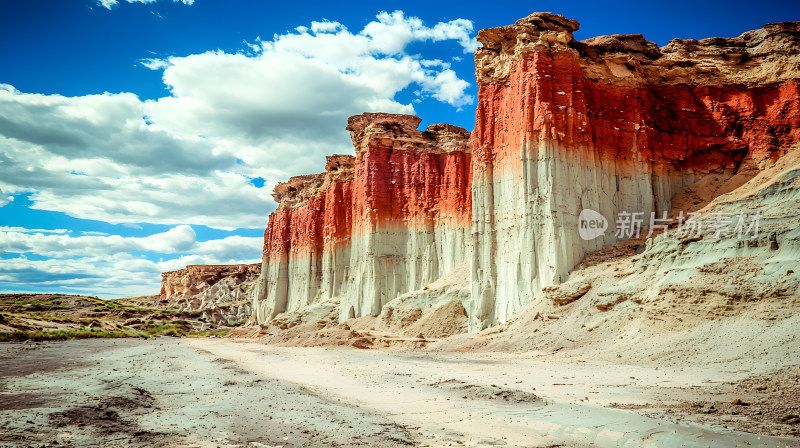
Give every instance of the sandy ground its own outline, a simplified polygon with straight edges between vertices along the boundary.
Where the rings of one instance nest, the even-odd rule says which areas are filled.
[[[567,353],[435,353],[361,350],[345,348],[288,348],[234,340],[158,338],[149,340],[74,340],[60,342],[0,345],[0,446],[251,446],[255,447],[346,446],[388,447],[403,446],[770,446],[800,446],[800,439],[749,434],[714,425],[688,423],[679,410],[702,399],[715,403],[727,398],[718,388],[722,383],[742,381],[749,372],[711,365],[644,367],[576,357]],[[761,392],[779,391],[774,382]]]

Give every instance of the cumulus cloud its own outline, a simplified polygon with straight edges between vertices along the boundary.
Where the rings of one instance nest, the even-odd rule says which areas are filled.
[[[54,289],[96,294],[106,298],[157,294],[160,287],[160,273],[180,269],[189,264],[233,264],[258,263],[259,259],[228,259],[205,255],[193,254],[169,260],[156,262],[126,253],[118,253],[110,256],[87,256],[69,259],[52,259],[36,260],[22,257],[3,260],[0,264],[0,287],[10,290],[34,288],[38,291],[46,291]]]
[[[431,40],[431,41],[456,40],[460,43],[465,53],[474,52],[478,47],[478,42],[471,34],[473,30],[473,25],[471,21],[464,19],[458,19],[447,22],[441,22],[431,27],[427,27],[419,18],[413,17],[407,18],[402,11],[395,11],[391,13],[381,12],[377,17],[378,21],[370,22],[364,29],[362,34],[371,38],[377,48],[388,54],[401,52],[409,42]]]
[[[176,168],[185,173],[205,173],[218,167],[225,168],[235,161],[230,154],[216,154],[212,145],[196,135],[171,133],[141,117],[145,115],[145,104],[131,93],[92,95],[77,97],[20,93],[10,85],[0,84],[0,137],[6,142],[2,149],[3,163],[13,165],[16,170],[28,171],[41,168],[48,169],[54,165],[69,166],[71,174],[83,174],[93,177],[106,173],[117,176],[129,174],[148,174],[156,172],[174,172]],[[36,165],[32,152],[46,157]]]
[[[339,22],[324,21],[320,22],[314,21],[311,25],[311,31],[316,34],[322,32],[334,32],[344,27]],[[305,32],[309,29],[305,28],[300,32]]]
[[[160,59],[154,58],[147,58],[140,60],[140,64],[149,69],[154,70],[158,70],[163,69],[168,67],[170,65],[165,61]]]
[[[22,92],[0,83],[0,208],[19,196],[31,201],[31,208],[65,213],[76,218],[107,222],[142,229],[137,223],[168,224],[171,230],[144,237],[126,237],[89,231],[72,236],[69,231],[0,227],[0,253],[13,254],[0,262],[0,285],[9,289],[62,287],[115,295],[149,294],[157,291],[161,272],[195,264],[258,263],[262,239],[237,236],[199,242],[191,224],[221,229],[264,228],[267,215],[275,206],[270,194],[275,184],[291,176],[322,171],[325,154],[353,152],[344,127],[348,116],[365,112],[414,113],[414,105],[398,100],[398,93],[409,88],[417,93],[416,101],[437,101],[459,108],[473,102],[467,82],[459,78],[447,63],[407,51],[411,43],[456,43],[465,54],[476,48],[471,21],[461,19],[429,25],[398,11],[380,14],[361,30],[351,30],[339,22],[319,20],[265,40],[257,39],[238,52],[215,51],[176,57],[143,59],[140,66],[161,72],[170,96],[146,101],[129,92],[71,97]],[[123,0],[98,0],[109,10]],[[157,0],[125,0],[130,3],[150,3]]]
[[[0,85],[0,193],[29,193],[35,209],[61,211],[75,217],[117,223],[148,222],[162,224],[189,223],[228,229],[263,226],[265,211],[273,204],[267,190],[256,188],[245,173],[237,172],[236,155],[217,150],[212,144],[197,135],[172,133],[144,119],[146,105],[133,94],[109,94],[73,97],[21,93],[7,85]],[[279,170],[258,170],[267,177],[276,177]]]
[[[261,238],[234,236],[213,240],[198,242],[195,231],[189,225],[180,225],[166,231],[143,237],[124,237],[117,235],[102,235],[84,234],[80,236],[71,236],[60,230],[51,231],[13,227],[0,228],[0,250],[7,253],[34,254],[54,258],[69,258],[82,256],[88,253],[95,255],[111,255],[134,252],[152,252],[160,254],[180,254],[189,253],[211,257],[215,259],[238,259],[259,257],[263,242]]]
[[[69,230],[65,229],[29,229],[21,227],[13,226],[0,226],[0,232],[12,232],[35,233],[51,233],[62,234],[69,233]]]
[[[110,10],[111,9],[119,4],[119,0],[97,0],[97,3],[101,6],[106,8]],[[144,4],[153,3],[159,0],[124,0],[128,3],[140,3]],[[180,2],[187,5],[192,5],[194,2],[194,0],[172,0],[176,3]]]
[[[211,138],[221,147],[234,151],[250,166],[280,166],[291,175],[319,171],[324,154],[352,151],[343,129],[347,116],[365,112],[414,113],[413,105],[395,101],[396,94],[411,85],[417,85],[423,94],[456,107],[471,104],[475,99],[466,92],[470,84],[445,65],[431,65],[419,56],[405,53],[407,46],[414,42],[456,40],[466,52],[475,50],[471,22],[461,19],[426,27],[421,20],[398,12],[381,13],[360,32],[352,32],[338,22],[312,22],[310,26],[254,44],[252,54],[233,54],[217,51],[183,57],[172,57],[159,62],[148,60],[146,65],[163,69],[163,78],[173,96],[146,103],[149,118],[164,127],[180,133],[196,132]]]
[[[426,26],[421,20],[398,12],[382,13],[356,33],[337,22],[319,20],[266,41],[257,40],[248,52],[230,53],[215,51],[185,56],[142,60],[143,66],[160,71],[172,95],[144,102],[131,92],[71,97],[20,92],[10,85],[0,85],[0,207],[14,195],[27,195],[35,209],[64,212],[74,217],[116,223],[196,224],[225,229],[264,227],[267,212],[275,207],[270,193],[275,184],[291,176],[321,171],[325,155],[353,151],[344,129],[348,116],[368,111],[414,113],[414,106],[396,100],[397,93],[414,85],[421,99],[428,98],[458,107],[472,102],[467,82],[459,78],[447,64],[427,61],[417,54],[406,54],[406,47],[414,42],[456,41],[466,52],[475,49],[471,22],[461,19]],[[261,189],[252,184],[253,177],[267,179]]]
[[[158,291],[161,272],[180,269],[189,264],[239,264],[260,262],[262,238],[234,236],[213,240],[198,242],[194,231],[189,225],[180,225],[166,231],[144,237],[126,237],[86,232],[81,236],[73,237],[60,230],[52,231],[14,227],[0,227],[0,252],[20,255],[15,258],[6,258],[0,265],[0,286],[14,289],[22,286],[35,287],[44,290],[50,287],[59,287],[81,291],[90,291],[111,296],[142,295],[153,294]],[[163,257],[158,262],[131,254],[144,252]],[[37,255],[36,259],[29,259],[30,254]]]

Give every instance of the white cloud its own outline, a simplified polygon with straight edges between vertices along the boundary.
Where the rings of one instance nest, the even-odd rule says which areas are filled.
[[[5,226],[0,226],[0,232],[11,232],[34,233],[53,233],[60,234],[69,233],[70,231],[66,229],[29,229],[21,227]]]
[[[255,54],[232,54],[219,51],[167,59],[163,77],[173,96],[147,103],[147,114],[154,122],[177,133],[195,132],[207,136],[222,148],[234,152],[251,167],[281,166],[286,174],[295,175],[319,171],[324,154],[353,151],[343,129],[347,116],[369,111],[414,113],[413,105],[396,102],[395,95],[410,85],[418,84],[423,92],[439,101],[459,107],[472,103],[474,99],[467,93],[468,82],[458,78],[445,64],[431,65],[419,56],[406,54],[404,49],[414,41],[458,40],[466,52],[475,48],[470,37],[472,22],[458,20],[428,28],[417,18],[407,18],[399,11],[390,14],[382,13],[357,34],[336,22],[313,22],[310,27],[299,27],[296,32],[276,36],[270,41],[259,41]]]
[[[86,236],[109,236],[110,234],[104,232],[92,231],[81,231],[81,235]]]
[[[275,206],[270,194],[274,185],[292,175],[322,171],[325,154],[353,152],[345,128],[347,116],[369,111],[414,113],[414,106],[397,100],[397,94],[407,88],[420,92],[414,101],[439,101],[459,108],[472,102],[467,82],[458,78],[447,63],[407,52],[410,43],[454,41],[467,53],[475,49],[471,22],[461,19],[429,25],[398,12],[380,14],[360,31],[351,31],[337,21],[315,21],[268,40],[258,39],[236,54],[217,51],[163,59],[144,59],[139,63],[148,69],[163,71],[163,80],[172,93],[168,97],[145,101],[130,93],[109,93],[72,97],[19,92],[11,86],[0,84],[0,207],[21,195],[32,201],[34,209],[62,212],[77,218],[108,222],[142,230],[139,222],[173,226],[170,230],[141,238],[86,231],[75,237],[65,230],[28,229],[11,225],[0,228],[0,253],[17,254],[0,262],[0,287],[7,289],[64,287],[114,296],[157,293],[161,272],[195,264],[256,263],[260,258],[263,239],[237,236],[199,242],[191,225],[203,225],[221,229],[264,228],[268,212]],[[123,0],[98,0],[109,10]],[[267,180],[261,189],[250,183],[256,176]],[[157,0],[125,0],[129,2],[149,3]]]
[[[432,93],[435,98],[443,102],[446,102],[456,106],[461,106],[471,104],[471,99],[464,97],[463,92],[469,85],[466,81],[459,79],[453,70],[446,69],[436,74],[433,78],[426,79],[421,83],[427,91]]]
[[[119,4],[119,0],[96,0],[99,5],[108,9],[111,9]],[[124,0],[128,3],[138,3],[147,4],[156,2],[158,0]],[[187,5],[193,5],[194,0],[172,0],[176,3],[180,2]]]
[[[311,25],[311,31],[316,34],[317,33],[327,33],[334,32],[344,27],[343,25],[337,22],[333,22],[327,21],[318,22],[314,21]],[[300,32],[308,31],[306,30]]]
[[[50,231],[38,229],[26,229],[10,227],[0,228],[0,250],[7,253],[32,254],[61,259],[84,256],[87,254],[108,256],[121,253],[138,252],[151,252],[161,254],[192,254],[220,259],[238,259],[259,257],[263,242],[262,238],[234,236],[209,241],[197,242],[195,232],[189,225],[179,225],[167,231],[143,237],[124,237],[117,235],[101,235],[85,234],[81,236],[73,237],[60,230]]]
[[[7,85],[0,85],[0,198],[26,193],[36,209],[64,212],[74,217],[116,223],[196,224],[225,229],[263,227],[274,204],[270,193],[275,184],[292,175],[321,172],[325,155],[353,151],[344,128],[348,116],[368,111],[414,113],[414,107],[395,100],[396,93],[415,84],[422,100],[427,97],[459,107],[472,102],[467,86],[447,65],[404,52],[411,42],[454,40],[467,52],[474,48],[471,22],[460,19],[427,27],[421,20],[398,12],[380,14],[361,31],[352,32],[338,22],[317,21],[267,41],[257,41],[254,52],[233,54],[217,51],[180,57],[142,60],[142,65],[161,71],[172,96],[145,102],[130,93],[91,95],[76,97],[22,93]],[[268,180],[264,188],[255,188],[249,180],[258,176]]]
[[[44,289],[59,287],[114,296],[147,295],[158,293],[161,272],[180,269],[189,264],[242,264],[259,262],[263,242],[262,238],[232,236],[221,239],[197,242],[194,230],[189,226],[181,225],[164,232],[144,237],[124,237],[117,235],[85,235],[73,237],[60,230],[53,231],[10,227],[0,227],[0,253],[21,254],[16,258],[6,258],[0,265],[0,286],[4,289],[17,289],[22,286]],[[145,252],[178,257],[165,260],[155,261],[133,256],[131,252]],[[43,260],[29,260],[28,253],[48,258]]]
[[[178,135],[143,120],[145,105],[132,94],[109,94],[74,97],[20,93],[7,84],[0,87],[0,192],[18,194],[29,193],[35,209],[61,211],[75,217],[117,223],[146,222],[164,224],[203,224],[220,228],[259,227],[264,225],[266,211],[272,204],[268,187],[260,190],[249,183],[248,173],[237,172],[236,155],[219,150],[204,139],[190,134]],[[279,171],[265,169],[258,172],[271,178]]]
[[[402,11],[395,11],[391,13],[383,12],[377,15],[378,22],[370,22],[364,29],[362,34],[371,37],[376,48],[387,54],[393,54],[402,51],[409,42],[416,41],[422,41],[429,40],[434,41],[457,40],[466,54],[473,52],[479,47],[477,40],[472,37],[473,25],[471,21],[463,19],[458,19],[447,22],[441,22],[430,28],[424,25],[422,21],[415,17],[406,17]]]
[[[140,61],[140,64],[145,67],[152,70],[160,70],[168,67],[170,65],[165,61],[160,59],[150,58],[145,58]]]
[[[258,258],[246,259],[228,259],[205,255],[188,255],[170,260],[156,262],[136,257],[125,252],[111,255],[95,256],[87,256],[71,259],[59,259],[33,260],[23,257],[7,259],[0,263],[0,286],[5,290],[18,290],[34,288],[39,291],[45,291],[57,288],[71,290],[76,292],[96,294],[105,298],[158,294],[160,287],[160,273],[167,271],[180,269],[189,264],[247,264],[260,262]]]

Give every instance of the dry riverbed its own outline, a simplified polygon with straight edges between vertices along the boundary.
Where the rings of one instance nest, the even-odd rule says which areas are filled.
[[[734,384],[747,384],[748,372],[709,366],[680,367],[616,365],[569,355],[531,352],[519,354],[398,352],[335,348],[286,348],[269,346],[257,342],[210,339],[155,338],[151,339],[100,339],[34,343],[9,343],[0,345],[0,446],[210,446],[280,447],[519,446],[800,446],[800,439],[738,432],[735,425],[708,417],[738,410],[722,405],[737,393]],[[785,370],[779,383],[763,380],[757,383],[765,398],[795,377],[794,370]],[[703,403],[718,403],[714,412],[703,413]],[[697,413],[704,425],[686,420]],[[748,405],[762,403],[751,393]],[[718,389],[727,381],[729,389]]]

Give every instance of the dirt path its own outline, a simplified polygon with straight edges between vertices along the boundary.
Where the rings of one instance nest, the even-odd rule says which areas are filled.
[[[715,427],[678,423],[610,407],[611,403],[671,405],[697,399],[696,388],[712,381],[739,380],[747,375],[742,371],[721,371],[712,367],[666,368],[612,365],[560,356],[536,354],[453,354],[310,348],[276,348],[253,342],[223,340],[162,338],[153,340],[89,340],[42,344],[5,344],[0,347],[0,446],[26,446],[54,442],[77,446],[357,446],[380,447],[411,446],[638,446],[800,446],[799,439],[758,436]]]
[[[70,446],[252,446],[256,447],[357,446],[391,447],[413,443],[406,430],[381,417],[370,415],[347,404],[321,398],[301,386],[244,370],[237,364],[200,348],[207,339],[198,344],[184,339],[161,338],[150,340],[74,340],[58,343],[0,345],[0,446],[38,446],[54,442]]]

